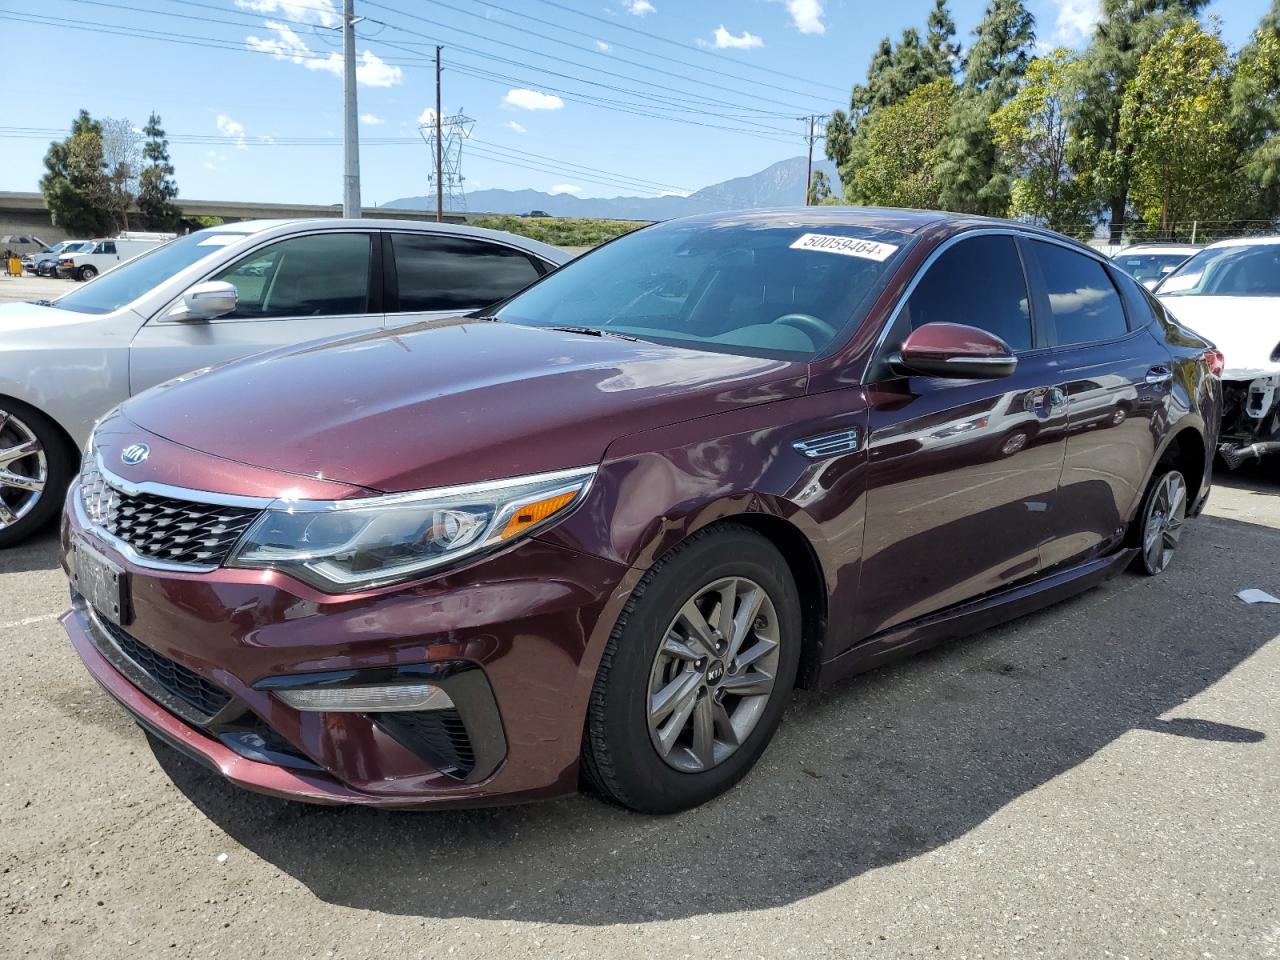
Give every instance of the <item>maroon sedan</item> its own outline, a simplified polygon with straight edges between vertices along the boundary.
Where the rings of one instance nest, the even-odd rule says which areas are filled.
[[[99,424],[67,500],[62,543],[74,601],[64,625],[90,672],[148,731],[243,787],[302,800],[392,806],[472,805],[566,794],[584,778],[607,797],[640,811],[675,811],[713,798],[744,776],[766,748],[794,686],[814,687],[1075,594],[1129,565],[1159,574],[1207,496],[1220,411],[1219,352],[1171,319],[1143,288],[1088,248],[1024,225],[922,212],[820,208],[691,218],[642,229],[572,262],[488,314],[297,346],[183,378],[131,399]]]

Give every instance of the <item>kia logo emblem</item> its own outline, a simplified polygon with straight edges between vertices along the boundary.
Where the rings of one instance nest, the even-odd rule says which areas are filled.
[[[123,463],[129,465],[136,465],[141,463],[149,457],[150,449],[146,443],[135,443],[128,446],[121,451],[120,458]]]

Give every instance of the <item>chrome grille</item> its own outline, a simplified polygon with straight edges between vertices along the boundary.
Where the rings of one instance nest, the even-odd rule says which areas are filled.
[[[197,567],[215,567],[223,562],[239,538],[261,512],[255,508],[219,505],[145,493],[130,493],[113,486],[98,468],[93,453],[87,453],[83,461],[80,477],[80,495],[87,517],[93,525],[126,544],[142,557],[167,563]]]

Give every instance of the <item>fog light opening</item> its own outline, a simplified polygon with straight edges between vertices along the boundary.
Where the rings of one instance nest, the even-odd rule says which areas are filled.
[[[275,695],[288,705],[300,711],[323,712],[346,712],[363,713],[453,709],[455,705],[449,694],[440,687],[424,683],[404,683],[385,685],[333,686],[274,690]]]

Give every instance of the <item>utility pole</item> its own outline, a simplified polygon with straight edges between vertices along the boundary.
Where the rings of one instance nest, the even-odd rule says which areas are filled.
[[[343,16],[342,29],[344,68],[344,147],[343,214],[344,218],[359,218],[362,214],[360,191],[359,151],[356,76],[355,25],[358,21],[354,14],[354,0],[343,0]]]
[[[437,45],[435,49],[436,95],[435,121],[436,135],[436,159],[437,209],[436,218],[437,222],[443,222],[443,150],[442,117],[441,70],[441,56],[442,46]]]
[[[805,137],[808,147],[808,155],[805,194],[804,202],[806,206],[810,204],[810,200],[812,188],[813,158],[813,149],[816,141],[825,137],[825,130],[820,130],[816,127],[820,116],[812,114],[800,120],[808,122],[808,130]]]

